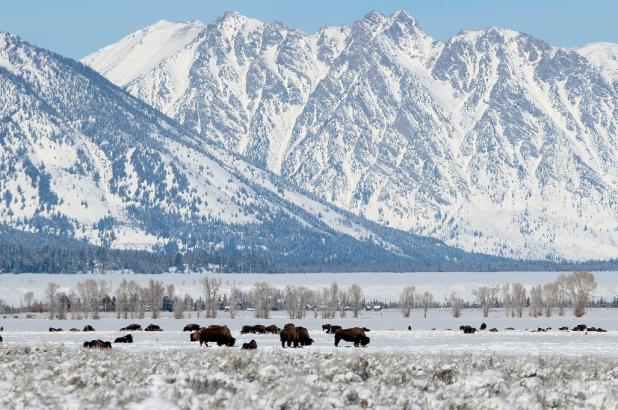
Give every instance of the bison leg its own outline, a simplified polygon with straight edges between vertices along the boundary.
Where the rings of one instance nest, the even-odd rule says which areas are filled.
[[[340,340],[340,336],[339,338],[336,334],[335,339],[335,347],[338,347],[338,344]]]
[[[285,348],[285,341],[281,340],[281,344],[282,348]]]

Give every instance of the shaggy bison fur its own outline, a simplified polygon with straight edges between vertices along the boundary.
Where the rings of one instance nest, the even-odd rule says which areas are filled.
[[[314,341],[309,335],[309,333],[307,329],[303,327],[297,327],[291,323],[285,325],[283,330],[281,330],[280,335],[280,339],[283,348],[287,344],[288,347],[292,347],[307,346],[311,345]]]
[[[276,326],[277,325],[273,325],[275,324],[266,327],[266,332],[269,333],[273,334],[277,334],[282,330]]]
[[[227,326],[212,325],[207,328],[202,328],[197,332],[191,334],[191,341],[200,341],[200,347],[203,343],[208,348],[208,342],[213,342],[220,346],[226,346],[230,347],[234,346],[236,339],[232,337],[231,332]]]
[[[252,339],[251,341],[247,343],[243,343],[241,350],[253,350],[257,349],[257,345],[256,341]]]
[[[342,340],[353,343],[355,347],[368,345],[370,341],[370,338],[366,336],[364,329],[359,327],[353,327],[355,328],[344,329],[340,329],[336,330],[335,335],[335,346],[337,347],[340,341]]]
[[[154,324],[150,324],[143,330],[146,331],[162,331],[162,328],[161,330],[160,326]]]
[[[111,348],[112,346],[110,342],[105,342],[99,339],[95,340],[89,341],[84,342],[83,347],[88,348],[96,348],[100,349]]]
[[[183,332],[188,331],[192,331],[190,332],[197,331],[200,329],[200,326],[197,324],[188,324],[183,328]]]
[[[116,338],[114,341],[114,343],[133,343],[133,339],[131,334],[129,334],[124,336]]]
[[[84,325],[83,332],[91,332],[95,331],[94,327],[90,325],[86,325],[85,327]]]

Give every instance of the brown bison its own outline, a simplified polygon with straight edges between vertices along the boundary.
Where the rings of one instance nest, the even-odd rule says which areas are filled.
[[[61,332],[64,330],[61,328],[56,328],[50,327],[49,330],[49,332]]]
[[[146,331],[162,331],[162,328],[161,330],[160,326],[154,324],[150,324],[143,330]]]
[[[80,330],[76,328],[72,328],[68,331],[73,332],[79,332]]]
[[[310,338],[308,330],[304,327],[297,327],[298,331],[299,343],[302,346],[309,346],[313,344],[314,340]]]
[[[343,329],[338,329],[335,333],[335,346],[337,347],[341,339],[342,340],[353,343],[355,347],[368,345],[370,341],[370,338],[366,336],[365,332],[362,328],[354,327],[355,328]]]
[[[95,330],[92,325],[87,325],[83,328],[83,332],[91,332],[95,331]]]
[[[587,327],[585,324],[580,324],[576,326],[571,330],[576,331],[586,331]]]
[[[105,342],[99,339],[95,340],[89,341],[84,342],[83,347],[88,348],[96,348],[100,349],[111,348],[112,346],[110,342]]]
[[[247,325],[243,325],[240,332],[242,334],[247,334],[252,333],[253,327],[254,326]]]
[[[3,342],[2,336],[0,336],[0,343]]]
[[[342,327],[338,325],[334,325],[326,324],[327,325],[322,325],[322,329],[326,331],[327,334],[333,334],[337,331],[336,330],[343,328]]]
[[[200,346],[204,343],[208,348],[208,342],[215,342],[219,346],[226,346],[230,347],[234,346],[236,339],[232,337],[230,330],[227,326],[221,326],[213,325],[206,328],[202,328],[197,332],[191,334],[191,341],[194,341],[194,337],[200,342]],[[197,336],[193,335],[197,334]]]
[[[477,330],[477,329],[469,325],[462,325],[461,327],[460,325],[460,330],[462,330],[464,334],[472,334],[476,332]]]
[[[200,329],[200,326],[197,324],[188,324],[183,328],[183,332],[188,331],[192,331],[190,332],[197,331]]]
[[[270,333],[275,334],[279,333],[282,330],[276,326],[277,325],[273,325],[275,324],[268,326],[264,329],[266,329],[266,333]]]
[[[255,326],[244,325],[241,330],[241,334],[245,334],[249,333],[254,334],[263,334],[267,333],[267,329],[265,326],[261,325],[253,325]]]
[[[325,324],[323,325],[322,326],[322,330],[326,332],[327,334],[331,332],[330,331],[331,325],[329,324]]]
[[[142,331],[142,329],[141,325],[137,324],[131,324],[119,330],[122,331]]]
[[[293,347],[298,347],[299,343],[299,329],[292,324],[290,323],[284,326],[280,333],[280,340],[283,349],[287,343],[287,347],[291,347],[293,344]]]
[[[133,339],[131,334],[129,334],[124,336],[116,338],[114,341],[114,343],[133,343]]]
[[[249,343],[243,343],[241,350],[253,350],[257,349],[257,345],[256,341],[252,339]]]

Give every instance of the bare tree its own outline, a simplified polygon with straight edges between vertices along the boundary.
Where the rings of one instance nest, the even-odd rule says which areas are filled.
[[[427,313],[428,309],[432,306],[433,302],[433,295],[430,293],[426,291],[419,297],[420,304],[423,309],[424,317],[425,318],[427,317]]]
[[[116,300],[115,306],[118,319],[122,318],[127,319],[129,311],[129,285],[126,279],[123,280],[116,290],[115,294]]]
[[[454,291],[450,296],[450,301],[452,316],[458,319],[461,315],[461,308],[463,304],[463,300],[462,298],[457,296],[457,295]]]
[[[597,288],[597,284],[593,274],[589,272],[580,271],[571,274],[566,277],[566,285],[570,292],[573,303],[573,314],[577,317],[584,316],[586,307],[592,293]]]
[[[217,298],[219,290],[221,286],[221,280],[213,278],[205,277],[202,281],[203,288],[204,292],[205,312],[207,318],[215,318],[217,314]]]
[[[512,285],[511,302],[513,306],[512,310],[520,319],[523,315],[523,308],[526,302],[526,289],[522,283],[513,283]]]
[[[515,313],[514,310],[513,296],[510,291],[510,284],[506,283],[502,285],[502,302],[506,317],[512,316],[513,317]]]
[[[481,286],[478,288],[473,290],[472,293],[476,298],[482,309],[483,317],[488,317],[491,306],[496,303],[496,296],[500,287],[494,286]]]
[[[185,306],[184,299],[182,299],[178,296],[175,296],[173,300],[174,303],[173,312],[174,319],[182,319],[184,316],[184,308]]]
[[[30,291],[29,291],[25,294],[24,295],[24,302],[26,306],[27,311],[30,312],[32,311],[32,306],[34,298],[34,292]]]
[[[542,287],[539,285],[533,286],[530,290],[530,300],[529,315],[533,317],[537,317],[542,315],[542,307],[543,303],[542,296],[543,292],[542,291]]]
[[[361,305],[364,297],[364,293],[362,288],[356,284],[354,284],[348,289],[348,293],[352,311],[353,311],[353,318],[357,318],[361,309]]]
[[[346,308],[348,308],[348,294],[345,290],[341,289],[339,292],[338,301],[339,310],[340,314],[340,318],[345,318],[346,316]]]
[[[59,285],[54,282],[49,282],[45,292],[46,299],[48,307],[49,315],[49,319],[54,319],[54,314],[56,310],[56,304],[57,300],[56,295]]]
[[[229,300],[228,298],[229,314],[231,319],[234,319],[236,317],[236,313],[238,309],[238,300],[239,294],[238,289],[234,286],[233,286],[230,291]]]
[[[266,319],[269,318],[273,303],[275,294],[274,289],[264,282],[257,282],[254,286],[252,294],[253,298],[255,313],[255,318],[262,318]]]
[[[547,283],[542,287],[543,298],[545,310],[545,316],[550,317],[552,314],[553,309],[558,303],[558,283]]]
[[[408,286],[403,288],[400,294],[399,304],[404,318],[408,318],[414,305],[415,287],[413,286]]]
[[[148,301],[150,305],[151,311],[151,317],[154,319],[158,318],[162,305],[165,293],[165,289],[162,282],[151,280],[149,281],[149,285],[147,293]]]
[[[556,282],[557,296],[557,302],[559,310],[559,316],[563,316],[565,312],[565,308],[567,307],[569,296],[569,292],[567,284],[566,276],[562,273],[558,278]]]

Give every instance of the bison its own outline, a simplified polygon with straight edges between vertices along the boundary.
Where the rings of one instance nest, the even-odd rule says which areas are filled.
[[[282,330],[276,326],[277,325],[273,325],[275,324],[268,326],[264,329],[266,329],[266,333],[270,333],[275,334],[279,333]]]
[[[280,340],[283,349],[287,343],[288,348],[292,346],[297,348],[299,344],[299,329],[290,323],[284,326],[280,333]]]
[[[370,338],[366,336],[365,332],[363,328],[357,327],[346,329],[337,329],[335,333],[335,346],[338,347],[339,342],[342,340],[353,343],[356,348],[360,345],[365,346],[369,344]]]
[[[489,332],[498,332],[498,329],[496,328],[493,328],[489,329]]]
[[[56,328],[50,327],[49,330],[49,332],[60,332],[64,330],[61,328]]]
[[[162,331],[162,328],[161,330],[160,326],[154,324],[150,324],[143,330],[146,331]]]
[[[142,331],[142,329],[141,325],[137,324],[131,324],[119,330],[122,331]]]
[[[133,343],[133,339],[131,334],[129,334],[124,336],[116,338],[114,342],[115,343]]]
[[[91,332],[95,331],[95,330],[92,325],[87,325],[83,328],[83,332]]]
[[[3,342],[2,336],[0,336],[0,343]]]
[[[200,329],[200,326],[197,324],[188,324],[183,328],[183,332],[188,331],[192,331],[190,332],[197,331]]]
[[[486,330],[487,326],[487,324],[483,322],[480,326],[480,329],[481,331]]]
[[[256,341],[252,339],[249,343],[243,343],[241,350],[253,350],[257,349],[257,345]]]
[[[308,330],[304,327],[297,327],[298,331],[299,344],[302,346],[309,346],[313,344],[314,340],[310,338]]]
[[[79,332],[80,330],[76,328],[72,328],[68,331],[73,332]]]
[[[571,330],[576,331],[586,331],[587,327],[585,324],[580,324],[576,326]]]
[[[569,329],[569,327],[567,326],[563,326],[558,329],[561,331],[568,331]]]
[[[460,325],[460,330],[462,330],[464,334],[472,334],[476,332],[477,330],[477,329],[469,325],[462,325],[461,327]]]
[[[241,334],[245,334],[252,333],[253,329],[253,326],[245,325],[243,325],[240,332]]]
[[[96,348],[100,349],[111,348],[112,346],[110,342],[105,342],[99,339],[95,340],[89,341],[84,342],[83,347],[88,348]]]
[[[234,346],[236,339],[232,337],[230,330],[227,326],[220,326],[214,325],[207,328],[202,328],[197,332],[190,335],[191,341],[199,341],[200,345],[205,344],[208,348],[208,342],[215,342],[219,346],[226,346],[230,347]]]

